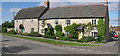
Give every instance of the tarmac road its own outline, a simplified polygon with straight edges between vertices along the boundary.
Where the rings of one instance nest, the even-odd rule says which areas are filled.
[[[3,40],[2,42],[3,44],[3,48],[2,46],[3,50],[3,53],[6,54],[116,54],[117,52],[117,47],[115,46],[110,46],[112,47],[107,46],[105,47],[106,46],[94,47],[87,47],[83,46],[75,47],[76,48],[72,47],[74,48],[65,47],[61,47],[45,43],[39,42],[34,41],[30,40],[21,39],[13,37],[6,36],[2,36]]]

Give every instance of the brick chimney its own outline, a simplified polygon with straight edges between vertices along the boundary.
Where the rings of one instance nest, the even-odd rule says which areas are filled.
[[[105,6],[108,6],[108,0],[105,0]]]
[[[49,10],[49,0],[45,0],[44,4]]]

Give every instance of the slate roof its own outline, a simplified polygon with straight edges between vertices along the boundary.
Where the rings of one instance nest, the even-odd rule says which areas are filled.
[[[76,18],[79,17],[77,18],[82,17],[84,18],[89,17],[105,17],[105,12],[107,11],[107,7],[106,7],[102,4],[98,5],[91,5],[79,6],[75,6],[65,7],[61,7],[50,9],[39,19],[53,19],[66,18]]]
[[[25,8],[21,9],[14,18],[14,19],[18,19],[29,18],[34,18],[32,19],[37,18],[41,15],[42,15],[43,11],[47,8],[43,6],[39,6],[37,7]]]

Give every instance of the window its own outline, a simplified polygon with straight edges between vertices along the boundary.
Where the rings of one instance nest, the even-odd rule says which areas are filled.
[[[31,18],[31,22],[33,22],[33,18]]]
[[[70,20],[68,18],[65,22],[66,25],[70,25]]]
[[[91,32],[91,33],[93,37],[97,37],[97,34],[99,33],[95,32]]]
[[[31,28],[31,32],[34,32],[34,28]]]
[[[16,28],[16,32],[18,32],[18,28]]]
[[[81,24],[81,21],[80,22]]]
[[[22,22],[25,22],[25,19],[22,19]]]
[[[42,26],[44,23],[44,21],[42,19],[41,22]]]
[[[18,22],[18,20],[15,21]]]
[[[58,19],[55,19],[55,24],[58,24]]]
[[[96,24],[96,19],[92,19],[92,24]]]

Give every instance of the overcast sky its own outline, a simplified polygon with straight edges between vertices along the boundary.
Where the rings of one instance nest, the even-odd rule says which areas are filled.
[[[16,1],[12,2],[14,0],[9,1],[5,0],[2,2],[2,7],[0,8],[0,12],[2,12],[2,18],[3,16],[2,20],[3,18],[2,22],[9,21],[13,19],[13,15],[12,12],[16,12],[17,13],[20,9],[30,7],[40,6],[44,5],[44,1],[43,3],[44,0],[40,0],[39,2],[37,1],[38,2],[33,2],[31,1],[33,0],[30,0],[31,2],[15,2]],[[60,1],[58,2],[52,2],[54,1],[58,1],[58,0],[49,0],[51,1],[50,6],[50,8],[60,7],[67,6],[84,5],[93,4],[104,4],[104,2],[83,2],[85,1],[81,2],[74,2],[76,1],[72,2],[74,0],[68,0],[70,1],[66,0],[59,0]],[[112,26],[117,26],[118,24],[118,2],[114,2],[117,1],[119,0],[114,0],[115,1],[113,2],[109,2],[109,6],[108,4],[109,8],[109,11],[110,15],[109,13],[110,17],[110,24],[114,25]],[[112,0],[110,0],[110,1],[114,1]],[[37,0],[34,0],[35,1]]]

